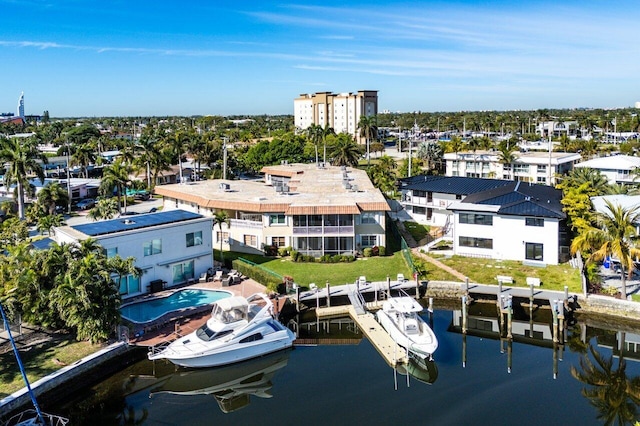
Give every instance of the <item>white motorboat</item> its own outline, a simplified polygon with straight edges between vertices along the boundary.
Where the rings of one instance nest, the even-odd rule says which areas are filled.
[[[432,354],[436,351],[438,344],[437,338],[429,325],[417,314],[424,309],[417,301],[408,296],[402,296],[400,297],[391,297],[383,303],[382,309],[376,313],[377,320],[385,329],[396,343],[403,347],[414,355],[420,358],[431,358]]]
[[[236,296],[219,300],[213,306],[211,316],[206,323],[195,331],[170,343],[166,346],[151,349],[148,356],[149,360],[166,359],[177,365],[187,367],[214,367],[233,363],[257,357],[292,346],[295,337],[294,333],[276,320],[273,313],[273,304],[264,293],[258,293],[247,298]]]

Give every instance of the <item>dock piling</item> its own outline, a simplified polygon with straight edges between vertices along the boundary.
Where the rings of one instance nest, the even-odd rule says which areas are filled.
[[[330,301],[330,285],[328,279],[326,282],[327,297],[326,306],[329,307],[331,306]]]

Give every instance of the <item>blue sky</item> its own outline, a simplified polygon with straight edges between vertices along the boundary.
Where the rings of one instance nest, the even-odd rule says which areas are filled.
[[[639,8],[636,1],[425,1],[385,2],[325,0],[317,3],[295,3],[264,1],[177,1],[0,0],[0,112],[15,112],[20,91],[25,91],[26,114],[40,114],[47,109],[53,117],[77,116],[293,114],[293,99],[303,92],[379,90],[379,110],[422,111],[497,110],[579,107],[627,107],[640,100],[640,46],[638,42]]]

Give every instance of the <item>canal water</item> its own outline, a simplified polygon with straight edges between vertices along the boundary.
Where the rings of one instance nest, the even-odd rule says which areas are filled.
[[[616,380],[640,381],[640,336],[577,323],[570,326],[562,344],[553,346],[550,323],[514,323],[512,345],[495,332],[496,323],[491,317],[471,316],[466,337],[458,329],[460,311],[436,310],[431,321],[440,343],[432,364],[412,367],[413,376],[388,366],[370,343],[348,319],[301,324],[299,330],[307,345],[259,359],[223,368],[198,370],[179,369],[168,363],[141,361],[117,373],[105,381],[79,392],[63,406],[44,408],[69,416],[73,425],[301,425],[361,424],[480,425],[596,425],[605,423],[599,416],[614,414],[619,401],[626,401],[626,418],[635,418],[638,407],[627,395],[640,392],[638,386],[614,386]],[[600,379],[604,385],[611,384],[599,400],[595,392],[593,402],[586,395],[595,388],[572,377],[572,367],[593,379]],[[618,345],[623,338],[625,346],[622,375]],[[602,359],[600,366],[592,351]]]

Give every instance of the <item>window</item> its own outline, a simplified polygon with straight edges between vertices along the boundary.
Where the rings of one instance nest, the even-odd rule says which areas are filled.
[[[546,173],[547,171],[547,166],[545,165],[538,165],[537,168],[537,173],[542,174]]]
[[[272,237],[271,240],[272,245],[276,247],[285,247],[285,237]]]
[[[525,221],[526,226],[544,227],[544,219],[542,218],[526,218]]]
[[[269,225],[282,225],[286,223],[285,215],[283,214],[272,214],[270,215],[269,216]]]
[[[246,246],[257,247],[257,236],[253,235],[244,235],[244,243]]]
[[[196,231],[198,232],[187,233],[186,236],[186,245],[187,247],[191,247],[199,245],[202,245],[203,242],[202,237],[202,231]]]
[[[117,247],[112,247],[114,248],[103,248],[103,251],[104,253],[107,258],[111,258],[115,257],[118,253],[118,251]]]
[[[530,260],[543,261],[543,244],[537,243],[526,243],[526,248],[525,259]]]
[[[143,247],[144,256],[148,256],[162,253],[162,243],[161,239],[155,239],[149,242],[144,242]]]
[[[362,235],[361,238],[361,243],[362,247],[373,247],[377,245],[377,236],[375,235]]]
[[[229,233],[227,232],[223,232],[217,231],[216,234],[216,240],[217,242],[224,241],[229,241]]]
[[[480,214],[472,213],[459,213],[459,223],[469,224],[482,225],[487,225],[492,226],[492,220],[493,216],[489,215]]]
[[[128,276],[121,277],[119,285],[119,293],[122,295],[126,295],[140,293],[140,282],[139,278],[129,274]]]
[[[413,208],[413,212],[416,214],[422,214],[422,215],[426,214],[426,207],[418,206],[414,206]]]
[[[294,226],[299,227],[306,227],[307,225],[307,217],[304,215],[295,215],[293,218]]]
[[[194,260],[189,261],[180,263],[173,265],[173,284],[181,283],[194,278]]]
[[[537,179],[537,183],[544,184],[546,184],[547,179],[545,178],[547,177],[542,176],[538,176]]]
[[[488,249],[493,249],[493,243],[492,239],[484,238],[469,237],[465,237],[461,236],[459,239],[459,245],[462,247],[470,247]]]
[[[529,172],[529,165],[527,164],[514,164],[514,172],[517,173],[523,173],[528,174]]]
[[[363,212],[361,215],[361,223],[364,224],[375,224],[377,223],[376,216],[375,212]]]

